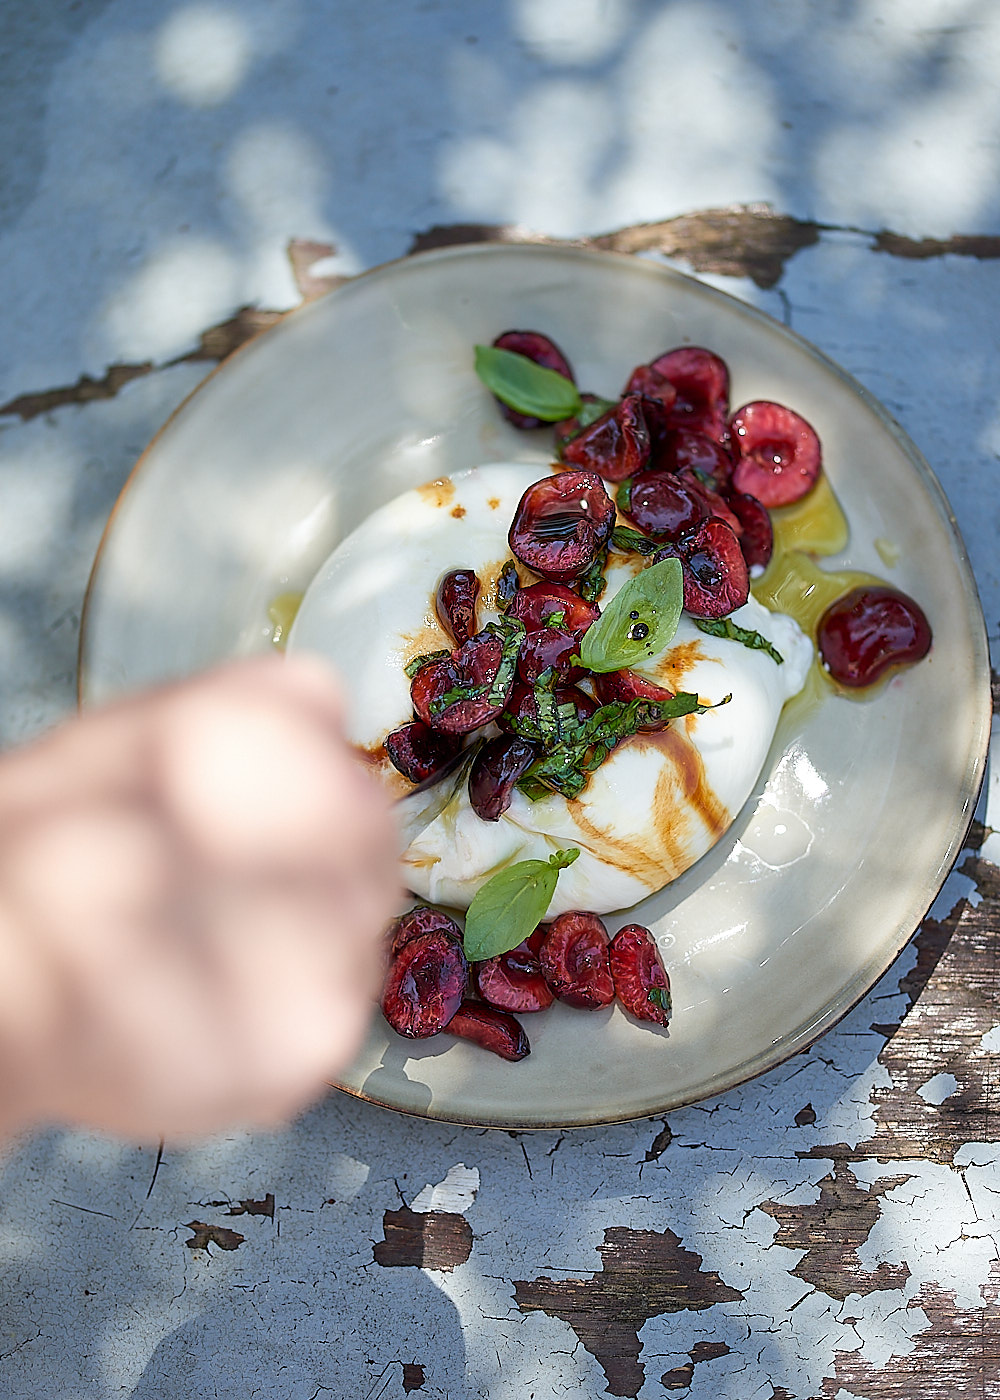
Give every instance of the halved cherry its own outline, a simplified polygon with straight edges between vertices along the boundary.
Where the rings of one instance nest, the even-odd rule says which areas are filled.
[[[726,422],[729,405],[729,373],[725,362],[717,355],[702,347],[682,346],[665,353],[652,362],[651,367],[674,385],[678,395],[670,413],[671,426],[693,429],[723,444],[726,439]]]
[[[910,596],[889,587],[861,586],[847,593],[828,608],[818,623],[817,638],[821,657],[832,677],[846,687],[859,688],[871,685],[892,668],[914,664],[928,654],[932,640],[930,624],[921,608]]]
[[[565,585],[548,581],[542,581],[521,589],[515,595],[507,610],[507,615],[523,622],[528,632],[543,627],[555,614],[563,614],[560,625],[573,631],[580,637],[601,614],[597,605],[586,601],[577,593]]]
[[[734,413],[730,422],[733,451],[736,458],[732,481],[735,490],[753,495],[766,507],[771,508],[790,504],[806,495],[813,487],[820,474],[822,466],[820,441],[812,426],[798,414],[782,405],[768,401],[754,401],[743,406]]]
[[[481,584],[475,572],[468,569],[454,569],[445,574],[439,583],[435,598],[435,610],[439,620],[457,646],[463,643],[476,633],[476,604]]]
[[[559,999],[578,1007],[592,1009],[608,1005],[613,1001],[615,992],[609,965],[609,940],[605,926],[596,914],[582,911],[569,911],[558,916],[549,926],[539,951],[539,961],[546,982]]]
[[[727,498],[729,507],[741,524],[740,546],[748,567],[766,567],[773,552],[773,528],[769,512],[755,496],[733,490]]]
[[[519,677],[527,684],[533,684],[546,670],[553,669],[561,681],[570,682],[583,676],[583,668],[572,663],[571,658],[579,653],[580,641],[578,633],[561,626],[540,628],[527,632],[523,640],[518,657],[517,667]]]
[[[674,698],[674,693],[649,681],[630,669],[623,669],[615,672],[599,673],[593,676],[594,687],[601,704],[620,703],[627,704],[636,699],[645,699],[662,702]],[[666,727],[670,720],[658,720],[642,726],[644,731],[652,731]]]
[[[464,1001],[446,1027],[448,1033],[470,1041],[510,1062],[520,1061],[530,1053],[530,1046],[526,1033],[518,1021],[507,1012],[473,1001]]]
[[[503,655],[503,644],[497,635],[484,631],[471,638],[444,660],[425,663],[411,681],[411,698],[418,717],[432,728],[454,735],[469,733],[494,719],[500,712],[510,692],[513,676],[496,700],[490,698],[490,688],[496,681]],[[445,704],[447,695],[465,691],[468,698],[459,697]]]
[[[498,716],[496,721],[499,727],[506,732],[516,732],[511,722],[512,718],[531,724],[538,724],[538,711],[533,689],[520,681],[516,681],[503,712]],[[573,684],[556,687],[554,694],[556,705],[573,704],[576,718],[582,722],[589,718],[597,708],[597,701]]]
[[[622,480],[642,470],[649,459],[651,447],[650,433],[641,399],[636,395],[629,395],[566,443],[562,449],[562,460],[580,469],[596,473],[609,480]]]
[[[425,1038],[443,1029],[461,1005],[468,985],[468,966],[460,943],[446,932],[432,930],[420,934],[403,945],[389,966],[381,998],[381,1007],[388,1024],[401,1035],[413,1038]]]
[[[702,495],[669,471],[653,470],[640,473],[633,481],[629,495],[628,513],[640,529],[656,540],[675,539],[692,528],[711,513]]]
[[[419,783],[427,780],[454,757],[461,741],[454,736],[432,728],[421,720],[414,720],[387,735],[384,741],[385,750],[394,767],[412,782]]]
[[[662,449],[657,455],[655,465],[658,469],[693,472],[704,482],[716,490],[724,488],[729,482],[733,468],[732,458],[720,442],[699,432],[684,428],[676,428],[669,434]]]
[[[728,499],[703,481],[699,475],[686,467],[677,472],[677,479],[684,483],[686,487],[702,500],[706,509],[706,514],[725,522],[738,538],[742,535],[742,525],[728,504]]]
[[[554,999],[554,994],[542,975],[536,946],[532,947],[531,940],[527,940],[514,949],[474,965],[474,973],[480,994],[491,1005],[512,1012],[529,1013],[547,1008]]]
[[[531,331],[510,330],[499,335],[493,342],[493,346],[523,355],[545,368],[554,370],[570,380],[574,380],[573,371],[566,357],[554,341],[539,332]],[[548,426],[535,416],[521,414],[496,399],[503,416],[514,426],[526,430]]]
[[[584,573],[607,542],[614,527],[616,511],[599,475],[588,471],[567,471],[541,480],[528,487],[517,506],[508,537],[512,553],[533,571],[557,582],[567,583]]]
[[[683,606],[691,615],[709,618],[721,618],[743,605],[749,596],[749,573],[739,542],[731,529],[720,520],[711,518],[704,521],[693,531],[676,542],[669,542],[653,556],[655,562],[671,556],[680,558],[683,566]]]
[[[504,734],[488,740],[480,750],[473,762],[470,772],[468,788],[471,807],[483,821],[496,822],[510,804],[516,782],[520,779],[538,754],[535,747],[528,741],[515,735]]]
[[[668,1024],[670,1013],[670,983],[657,946],[650,931],[646,927],[631,923],[622,928],[612,939],[609,952],[611,972],[617,997],[627,1011],[638,1019],[664,1026]]]
[[[398,954],[403,946],[422,934],[430,932],[440,932],[452,938],[461,944],[463,934],[456,922],[443,912],[428,906],[419,905],[400,916],[390,927],[388,931],[390,953],[393,957]]]
[[[663,444],[671,429],[671,412],[677,400],[677,390],[670,381],[649,365],[640,365],[634,369],[623,391],[623,395],[639,395],[643,400],[644,413],[650,430],[654,452]]]

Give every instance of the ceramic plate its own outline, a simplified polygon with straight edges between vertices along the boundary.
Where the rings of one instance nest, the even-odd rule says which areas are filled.
[[[587,1013],[560,1006],[526,1021],[533,1053],[516,1066],[446,1036],[422,1043],[401,1040],[379,1021],[341,1088],[393,1108],[444,1120],[503,1127],[596,1124],[657,1113],[718,1093],[785,1060],[839,1019],[874,983],[910,937],[956,857],[972,813],[983,768],[990,710],[984,626],[966,555],[941,490],[917,450],[870,395],[816,350],[761,312],[652,262],[576,249],[484,245],[433,252],[377,269],[292,314],[221,367],[176,413],[143,456],[113,514],[91,579],[81,646],[81,698],[87,704],[269,644],[268,605],[277,594],[303,589],[333,546],[374,508],[410,486],[490,459],[547,461],[548,436],[518,433],[503,422],[473,375],[471,347],[512,326],[540,328],[564,346],[585,388],[614,397],[632,367],[683,341],[708,346],[728,360],[734,404],[765,397],[788,403],[812,422],[824,443],[826,471],[851,523],[850,542],[834,564],[880,574],[921,601],[936,637],[930,658],[861,702],[831,696],[803,717],[786,714],[757,789],[723,841],[679,880],[629,913],[656,930],[674,986],[674,1015],[669,1033],[639,1027],[618,1011]],[[898,564],[886,568],[886,543],[898,550]]]

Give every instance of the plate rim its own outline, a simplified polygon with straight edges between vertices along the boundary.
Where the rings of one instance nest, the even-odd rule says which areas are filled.
[[[544,1122],[481,1114],[407,1107],[331,1078],[330,1086],[361,1101],[419,1120],[509,1131],[533,1131],[598,1127],[642,1119],[715,1098],[762,1076],[813,1045],[852,1012],[890,968],[919,929],[967,842],[985,777],[992,717],[988,638],[980,595],[965,542],[947,495],[923,453],[883,403],[854,376],[802,334],[750,302],[652,256],[594,248],[580,243],[480,240],[404,254],[358,273],[322,294],[285,311],[267,328],[250,337],[211,369],[177,404],[136,459],[114,501],[96,549],[83,598],[77,653],[77,707],[87,707],[87,648],[99,578],[125,501],[136,486],[148,461],[194,400],[219,376],[269,339],[279,337],[290,324],[373,279],[385,278],[400,270],[470,258],[516,258],[523,254],[622,266],[656,278],[691,286],[703,297],[778,332],[852,392],[881,423],[919,477],[949,531],[953,556],[964,586],[967,616],[973,644],[970,667],[979,680],[960,787],[967,794],[966,805],[957,809],[935,869],[923,882],[931,897],[911,929],[907,919],[874,962],[846,983],[847,1000],[801,1034],[782,1038],[694,1096],[684,1091],[675,1101],[665,1098],[659,1106],[609,1114],[605,1108],[590,1115],[563,1115]],[[859,984],[856,994],[849,990],[852,982]]]

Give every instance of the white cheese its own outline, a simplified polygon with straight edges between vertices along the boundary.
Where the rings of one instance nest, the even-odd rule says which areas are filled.
[[[801,689],[812,658],[812,645],[790,617],[770,612],[751,599],[732,620],[765,636],[785,659],[780,666],[766,653],[702,633],[685,613],[674,639],[660,655],[636,670],[670,690],[694,692],[713,705],[732,695],[729,704],[673,722],[667,730],[626,740],[592,776],[579,798],[571,802],[555,794],[534,803],[518,791],[498,822],[483,822],[471,808],[464,782],[446,807],[408,843],[402,857],[404,879],[416,895],[433,902],[465,908],[484,881],[510,862],[547,857],[554,850],[576,845],[581,856],[561,874],[549,914],[576,907],[602,913],[628,907],[673,880],[717,842],[756,786],[784,702]],[[390,764],[381,746],[387,734],[413,718],[405,666],[414,656],[452,646],[434,613],[434,597],[441,575],[454,568],[474,569],[482,581],[478,625],[497,616],[492,588],[509,553],[506,536],[516,506],[526,487],[545,473],[536,466],[491,464],[406,493],[377,511],[335,550],[305,594],[288,646],[322,653],[337,666],[349,688],[348,734],[396,797],[412,787]],[[632,574],[638,564],[613,555],[603,606]],[[413,832],[433,794],[400,804]]]

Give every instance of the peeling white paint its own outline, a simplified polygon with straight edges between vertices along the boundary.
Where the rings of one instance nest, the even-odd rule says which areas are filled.
[[[957,1078],[951,1073],[944,1072],[936,1075],[927,1081],[916,1090],[917,1094],[927,1103],[931,1105],[939,1105],[944,1102],[955,1093],[959,1086]]]
[[[462,1162],[449,1169],[445,1179],[436,1185],[427,1184],[414,1198],[410,1207],[414,1212],[442,1211],[463,1214],[473,1205],[480,1186],[480,1174],[477,1168],[467,1168]]]

